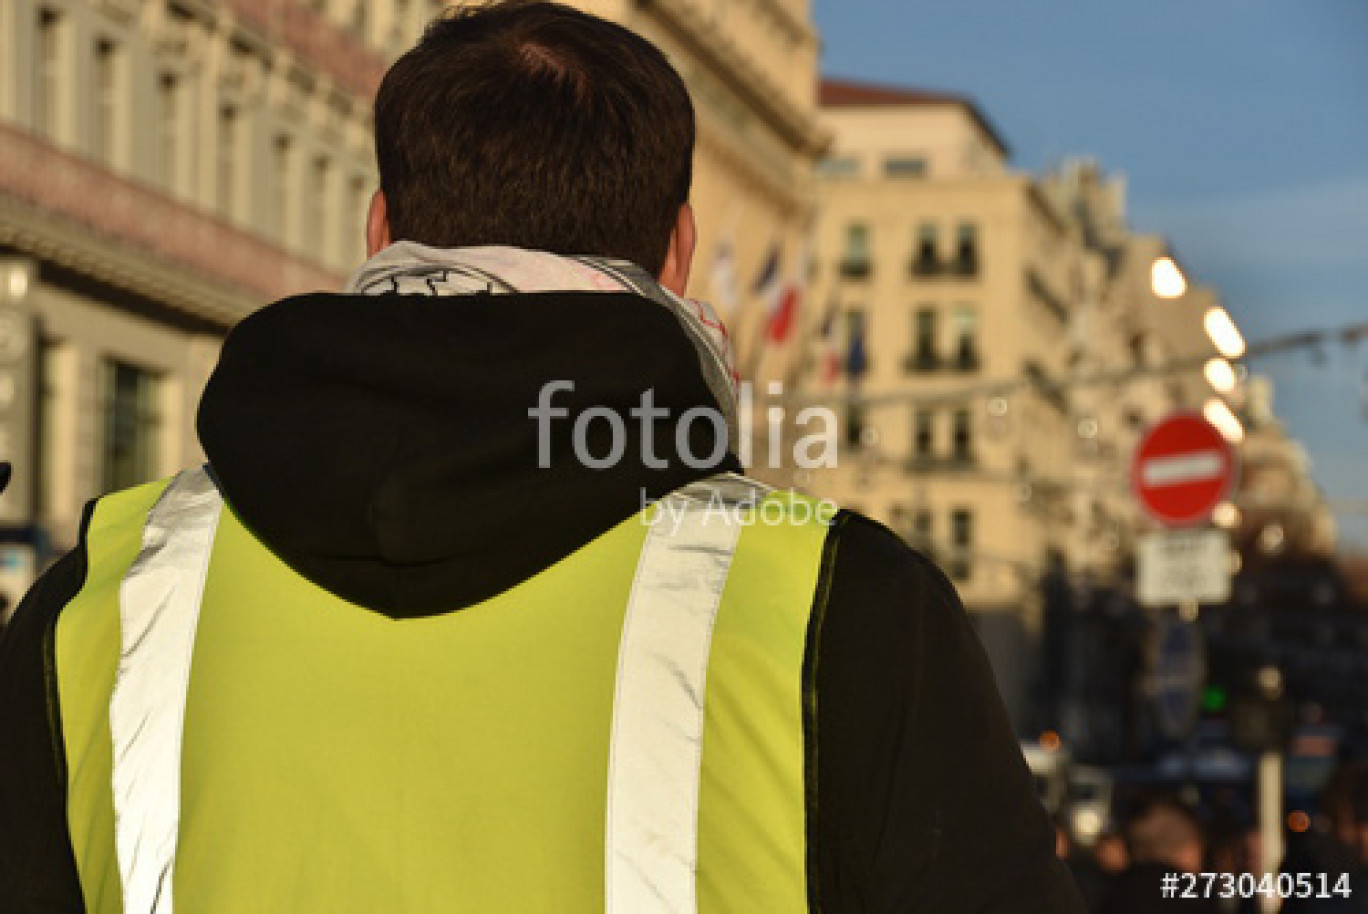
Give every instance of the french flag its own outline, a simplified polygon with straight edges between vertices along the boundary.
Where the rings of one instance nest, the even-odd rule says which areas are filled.
[[[869,360],[866,339],[865,317],[861,316],[859,320],[851,320],[849,346],[845,361],[845,371],[852,384],[858,384],[863,378],[869,369]]]
[[[779,243],[775,242],[767,256],[760,273],[753,284],[752,294],[768,302],[778,295],[780,288],[781,254]]]
[[[782,275],[782,255],[780,246],[777,241],[771,249],[752,291],[766,303],[765,340],[770,343],[781,344],[787,340],[796,323],[802,297],[802,290],[797,282],[783,280]]]
[[[766,334],[768,340],[777,345],[786,341],[796,323],[802,297],[801,288],[794,282],[785,282],[771,307],[768,316]]]

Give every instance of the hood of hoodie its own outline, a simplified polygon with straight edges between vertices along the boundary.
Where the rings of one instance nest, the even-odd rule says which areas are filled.
[[[726,450],[721,421],[689,421],[683,442],[677,441],[678,418],[700,406],[724,414],[703,373],[696,348],[672,313],[633,293],[546,292],[495,296],[347,295],[317,294],[286,299],[249,316],[230,333],[200,404],[199,437],[228,504],[263,543],[302,575],[354,604],[400,619],[450,612],[490,598],[537,574],[677,487],[740,465]],[[649,423],[639,419],[644,404],[664,413]],[[556,410],[543,419],[534,412],[541,404]]]

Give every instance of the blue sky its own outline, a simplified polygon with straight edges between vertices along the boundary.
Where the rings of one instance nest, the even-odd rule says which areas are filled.
[[[824,40],[823,72],[850,78],[964,92],[974,96],[1011,145],[1015,167],[1038,171],[1070,155],[1090,154],[1129,180],[1131,222],[1139,229],[1167,234],[1195,279],[1216,287],[1251,341],[1289,330],[1328,328],[1368,320],[1368,8],[1366,0],[1151,0],[1141,3],[1088,0],[954,0],[948,4],[901,0],[815,0],[815,17]],[[1315,478],[1331,499],[1368,501],[1368,349],[1356,353],[1333,346],[1319,363],[1302,353],[1254,363],[1253,368],[1276,378],[1278,414],[1311,454]],[[1341,517],[1341,542],[1368,549],[1368,516]]]

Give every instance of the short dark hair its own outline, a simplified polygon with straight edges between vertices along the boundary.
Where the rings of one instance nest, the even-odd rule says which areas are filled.
[[[557,3],[503,0],[483,6],[455,9],[429,25],[421,41],[390,68],[380,85],[375,108],[375,139],[381,186],[387,200],[391,237],[441,247],[508,245],[558,253],[608,256],[629,260],[658,276],[664,265],[673,226],[689,195],[696,127],[693,105],[682,79],[657,47],[624,27]]]

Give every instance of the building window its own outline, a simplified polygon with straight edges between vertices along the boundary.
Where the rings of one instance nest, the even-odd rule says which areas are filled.
[[[59,443],[55,418],[59,400],[58,367],[60,344],[51,338],[40,338],[38,342],[38,365],[37,374],[39,387],[37,425],[37,476],[35,514],[40,518],[49,518],[57,504],[54,469],[57,465]]]
[[[218,117],[216,195],[215,201],[218,214],[229,221],[237,215],[239,134],[241,127],[238,111],[232,105],[220,108]]]
[[[956,250],[953,268],[956,273],[962,276],[976,276],[979,270],[978,233],[975,223],[965,222],[959,225],[957,231]]]
[[[928,306],[917,309],[913,317],[913,330],[912,351],[904,365],[909,372],[922,372],[933,371],[939,368],[939,357],[937,349],[938,321],[938,311],[933,307]]]
[[[105,424],[102,458],[102,485],[104,491],[114,491],[143,483],[155,478],[157,471],[156,458],[160,419],[157,408],[158,383],[155,374],[113,359],[106,359],[102,367],[103,404]]]
[[[119,110],[119,70],[118,47],[113,41],[101,39],[95,45],[94,74],[95,84],[94,88],[92,128],[92,154],[100,161],[108,165],[116,164],[118,158]]]
[[[158,162],[163,185],[168,191],[179,192],[185,187],[181,171],[182,129],[183,119],[181,82],[174,73],[162,73],[158,83],[158,137]]]
[[[913,274],[917,276],[930,276],[938,274],[941,270],[938,249],[938,231],[936,225],[931,223],[923,223],[918,230],[912,269]]]
[[[978,348],[978,311],[974,305],[962,304],[956,307],[953,313],[953,319],[955,339],[955,368],[964,371],[974,371],[980,367],[980,358]]]
[[[272,147],[271,168],[272,172],[271,230],[277,241],[283,245],[294,242],[293,226],[297,185],[293,175],[294,145],[292,138],[286,135],[276,136]]]
[[[848,278],[867,278],[872,271],[870,232],[869,225],[862,223],[854,223],[847,227],[844,252],[841,264],[841,274]]]
[[[860,172],[860,163],[858,159],[853,157],[826,158],[817,164],[818,175],[824,178],[843,179],[859,177]]]
[[[894,156],[885,160],[884,167],[886,176],[893,178],[920,178],[925,176],[927,172],[927,164],[925,158],[918,156]]]
[[[348,210],[347,217],[343,222],[343,230],[346,236],[345,250],[349,259],[359,263],[366,259],[366,249],[365,226],[371,195],[367,180],[361,176],[353,176],[349,182],[348,195]]]
[[[933,535],[933,514],[929,508],[919,508],[914,512],[909,540],[912,546],[929,556],[934,554]]]
[[[955,462],[963,464],[972,463],[974,459],[973,444],[973,431],[972,414],[970,410],[966,408],[956,409],[953,415],[952,450],[952,455]]]
[[[850,402],[847,409],[846,436],[846,445],[852,449],[860,449],[866,444],[866,432],[868,425],[865,407],[863,403],[857,402]]]
[[[63,22],[60,14],[50,9],[41,9],[38,14],[35,71],[33,105],[33,115],[35,130],[39,135],[49,139],[56,139],[61,129],[62,109],[62,75],[66,70],[63,59]]]
[[[947,570],[951,578],[957,581],[966,581],[972,576],[974,543],[973,516],[972,512],[966,509],[955,509],[951,515],[951,538],[952,554]]]
[[[390,28],[389,44],[391,48],[402,53],[407,42],[407,31],[410,12],[408,0],[395,0]]]
[[[934,455],[934,413],[924,409],[918,409],[913,412],[913,439],[912,443],[914,463],[924,464],[932,459]]]
[[[308,213],[304,230],[307,236],[317,239],[316,255],[322,262],[331,263],[335,255],[336,226],[332,214],[332,163],[326,156],[319,156],[313,160],[310,171],[310,187],[307,197]]]
[[[911,534],[910,528],[908,522],[908,512],[905,506],[899,505],[893,505],[890,511],[889,518],[889,525],[896,534],[905,539],[909,539]]]

